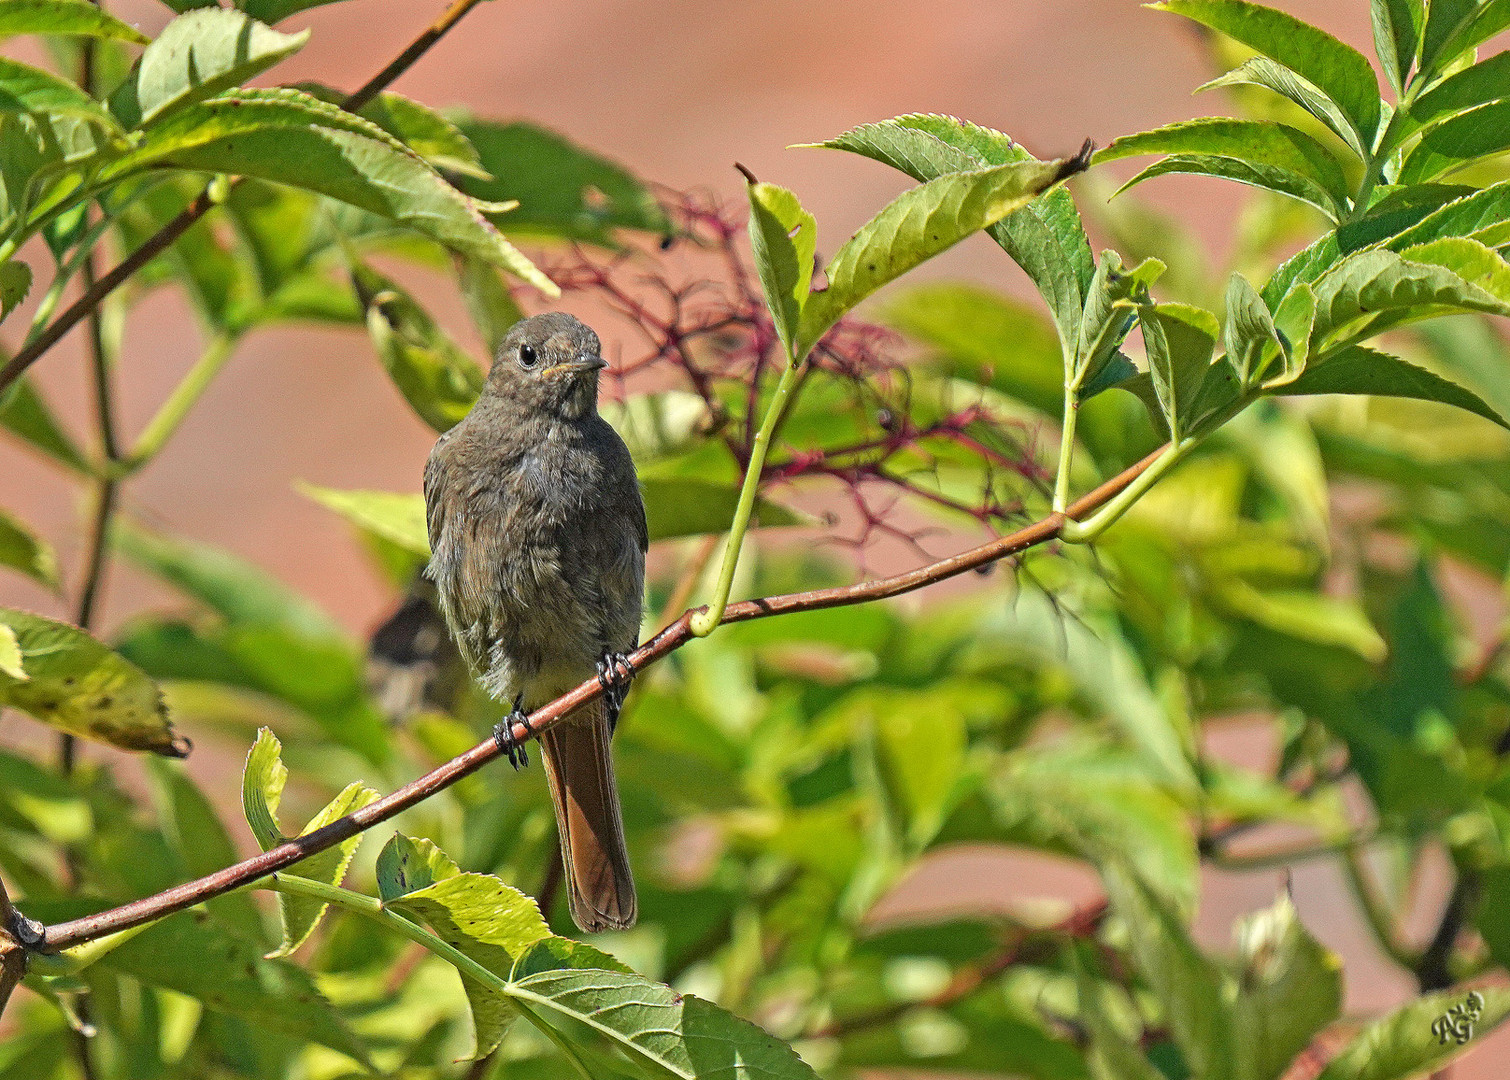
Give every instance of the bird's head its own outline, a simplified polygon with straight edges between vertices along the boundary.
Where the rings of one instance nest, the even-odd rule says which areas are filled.
[[[593,330],[567,312],[548,312],[519,321],[509,331],[497,351],[484,391],[536,411],[576,420],[596,408],[599,373],[605,366],[598,337]]]

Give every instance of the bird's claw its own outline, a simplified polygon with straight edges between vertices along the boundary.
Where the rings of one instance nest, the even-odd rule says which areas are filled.
[[[494,741],[516,771],[529,765],[529,761],[525,744],[514,736],[513,729],[516,723],[521,725],[528,731],[532,731],[528,714],[522,707],[522,693],[516,697],[510,714],[497,724],[493,730]]]
[[[597,663],[597,677],[606,697],[616,711],[622,706],[636,672],[626,653],[610,652],[604,654]]]

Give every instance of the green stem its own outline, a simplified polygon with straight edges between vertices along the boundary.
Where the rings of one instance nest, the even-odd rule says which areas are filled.
[[[781,376],[761,427],[752,443],[750,456],[734,517],[727,538],[722,565],[713,600],[706,609],[695,614],[690,623],[691,632],[698,637],[708,636],[720,623],[727,605],[744,538],[755,503],[772,434],[785,411],[788,401],[800,380],[803,366],[788,357],[788,362]]]
[[[336,886],[292,875],[274,873],[250,886],[322,901],[370,919],[415,943],[450,963],[461,973],[512,999],[517,998],[508,980],[487,968],[423,927],[391,910],[380,899]],[[551,1026],[527,1008],[521,1008],[521,1012],[549,1039],[559,1047],[585,1080],[593,1079],[575,1052]]]
[[[1079,398],[1078,386],[1066,385],[1064,392],[1064,403],[1060,450],[1052,508],[1056,512],[1063,513],[1069,503],[1070,477],[1078,416]]]
[[[1171,443],[1159,458],[1089,520],[1083,522],[1071,520],[1066,521],[1059,534],[1060,539],[1069,543],[1090,543],[1122,517],[1133,504],[1166,473],[1171,470],[1196,443],[1194,438],[1178,443]]]
[[[232,354],[237,340],[232,334],[222,332],[213,336],[201,356],[147,425],[121,464],[126,473],[134,472],[148,463],[158,454]]]

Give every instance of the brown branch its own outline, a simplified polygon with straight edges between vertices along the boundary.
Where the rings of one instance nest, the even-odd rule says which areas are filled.
[[[310,857],[401,813],[476,771],[501,754],[491,738],[396,791],[331,824],[210,875],[104,912],[47,927],[41,948],[52,952],[164,917],[242,887]],[[900,595],[970,571],[1056,539],[1067,520],[1093,512],[1131,484],[1165,451],[1162,447],[1075,502],[1064,515],[1056,513],[1008,535],[962,553],[898,575],[845,586],[743,601],[728,606],[723,622],[735,623],[786,613],[852,605]],[[524,742],[553,727],[575,709],[601,695],[602,688],[595,676],[538,710],[511,730],[515,741]],[[637,672],[691,641],[690,621],[694,612],[688,611],[628,656],[628,661]]]
[[[183,210],[91,286],[72,304],[56,317],[38,337],[19,351],[0,371],[0,394],[85,317],[97,309],[104,299],[153,258],[168,248],[216,204],[206,189]],[[445,12],[386,67],[346,99],[341,107],[354,113],[415,62],[481,0],[454,0]]]

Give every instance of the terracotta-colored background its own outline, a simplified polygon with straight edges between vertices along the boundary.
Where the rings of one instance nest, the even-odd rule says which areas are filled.
[[[783,147],[833,135],[857,123],[912,111],[948,112],[1007,131],[1041,156],[1071,152],[1089,135],[1103,145],[1116,135],[1223,108],[1219,96],[1189,97],[1211,74],[1187,24],[1127,0],[908,0],[715,3],[678,0],[503,0],[483,5],[394,87],[431,104],[464,104],[479,113],[546,124],[662,183],[740,196],[733,161],[797,191],[820,222],[820,250],[829,249],[904,185],[898,174],[853,156]],[[161,459],[130,486],[127,509],[176,531],[235,550],[316,599],[356,631],[369,627],[389,600],[339,521],[291,491],[295,478],[334,486],[414,490],[433,437],[377,372],[365,334],[294,328],[256,334],[246,341]],[[354,0],[290,19],[315,31],[309,46],[274,72],[279,81],[315,78],[352,88],[400,49],[442,6],[439,0]],[[1346,960],[1350,1011],[1378,1011],[1409,996],[1410,980],[1376,954],[1338,875],[1326,864],[1297,866],[1292,889],[1304,920]],[[198,353],[198,336],[186,307],[171,296],[158,296],[134,315],[120,374],[120,407],[127,433],[137,431]],[[971,851],[942,855],[926,876],[929,895],[946,886],[956,902],[1000,903],[1003,894],[1089,898],[1096,888],[1090,877],[1047,859],[1012,859]],[[0,501],[56,542],[71,578],[77,577],[79,507],[71,489],[38,460],[0,441]],[[1208,873],[1198,928],[1206,942],[1226,943],[1234,917],[1271,901],[1283,875]],[[1214,181],[1169,178],[1146,189],[1149,196],[1186,214],[1218,246],[1240,201],[1240,189]],[[54,401],[80,431],[90,422],[81,353],[75,336],[49,354],[36,371]],[[977,237],[926,268],[928,274],[973,277],[1027,293],[1025,280],[991,243]],[[1372,54],[1365,0],[1283,0],[1279,5]],[[106,629],[163,595],[127,571],[111,576],[101,620]],[[1484,1040],[1459,1068],[1460,1078],[1503,1078],[1510,1063],[1510,1029]],[[1257,764],[1273,750],[1261,725],[1234,724],[1212,736],[1218,751]],[[63,613],[45,592],[8,574],[0,578],[0,603]],[[148,0],[111,0],[110,9],[154,34],[168,18],[167,9]],[[9,713],[0,726],[5,741],[39,739],[40,729]],[[1428,933],[1442,900],[1440,891],[1420,898],[1416,932]],[[464,336],[459,303],[431,292],[437,311]],[[893,910],[921,901],[925,886],[917,881],[887,903]],[[3,337],[14,348],[17,318]]]

